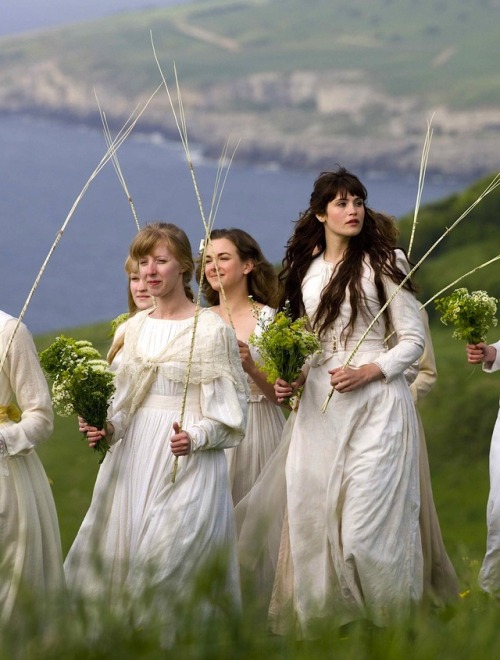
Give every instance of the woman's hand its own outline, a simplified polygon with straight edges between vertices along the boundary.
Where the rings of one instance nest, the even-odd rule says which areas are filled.
[[[99,441],[105,438],[107,434],[106,429],[98,429],[92,426],[89,426],[83,418],[78,417],[79,431],[86,435],[88,444],[90,448],[95,448]]]
[[[354,391],[375,380],[378,380],[384,377],[384,374],[376,364],[370,363],[355,369],[348,367],[340,367],[327,371],[330,375],[330,383],[338,393],[344,393]]]
[[[255,372],[256,368],[255,362],[252,357],[249,345],[242,341],[238,340],[239,351],[243,369],[247,374],[251,375]]]
[[[173,426],[174,434],[170,440],[170,445],[172,453],[176,456],[184,456],[190,454],[191,450],[191,440],[188,435],[185,431],[181,431],[178,423],[174,422]]]
[[[493,363],[496,358],[496,350],[494,346],[488,345],[482,342],[475,344],[468,344],[466,347],[467,359],[470,364],[478,364],[482,362],[487,363]]]
[[[283,379],[279,378],[275,381],[274,388],[275,393],[278,404],[284,403],[286,399],[288,399],[294,395],[300,387],[304,385],[306,379],[304,373],[300,371],[300,373],[296,380],[291,383],[289,383]]]

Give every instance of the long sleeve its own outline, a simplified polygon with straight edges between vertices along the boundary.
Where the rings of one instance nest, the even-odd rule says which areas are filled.
[[[437,378],[437,370],[427,313],[421,309],[421,315],[424,323],[425,337],[425,345],[424,350],[418,364],[418,373],[415,379],[410,385],[410,389],[414,402],[416,403],[425,397],[435,385]]]
[[[0,435],[10,456],[28,453],[39,443],[47,439],[53,431],[53,413],[49,391],[46,380],[40,366],[36,349],[31,334],[22,323],[17,331],[8,353],[1,379],[8,378],[10,386],[11,395],[15,397],[22,413],[21,420],[17,423],[4,424],[0,428]],[[9,322],[4,330],[5,336],[9,337],[14,326],[14,322]],[[3,406],[10,401],[0,401]],[[6,389],[2,386],[2,393]]]
[[[496,349],[496,357],[493,363],[483,364],[483,370],[488,373],[491,373],[500,370],[500,340],[499,342],[492,344]]]
[[[201,403],[202,419],[197,423],[186,429],[193,443],[193,451],[216,448],[228,448],[238,445],[245,435],[247,412],[247,380],[242,368],[236,337],[233,330],[223,327],[217,341],[222,341],[228,362],[232,367],[232,371],[235,381],[223,376],[202,385],[201,392]]]
[[[244,437],[246,424],[247,399],[245,391],[237,390],[231,382],[226,379],[220,378],[202,386],[201,399],[201,406],[203,418],[197,423],[185,429],[192,441],[194,451],[218,448],[227,448],[237,446]]]
[[[405,289],[400,289],[389,306],[390,315],[397,341],[394,347],[379,357],[375,362],[384,374],[387,383],[402,373],[416,361],[420,358],[423,352],[425,343],[425,336],[423,324],[417,302],[413,295]],[[389,297],[397,286],[392,282],[387,288],[387,293]]]

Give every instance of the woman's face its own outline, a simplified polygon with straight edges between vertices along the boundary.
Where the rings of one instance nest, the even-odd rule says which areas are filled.
[[[317,215],[317,219],[324,224],[326,238],[331,237],[348,241],[351,237],[356,236],[360,233],[363,227],[365,213],[364,202],[362,198],[354,196],[350,193],[339,193],[327,206],[326,211],[324,215]]]
[[[143,310],[147,309],[153,305],[154,301],[153,297],[149,293],[145,282],[140,278],[138,273],[129,273],[129,282],[130,290],[134,303],[138,310]]]
[[[164,298],[184,290],[182,268],[168,244],[164,243],[158,243],[152,250],[150,254],[144,256],[139,259],[139,276],[145,283],[149,294],[155,298]]]
[[[229,291],[234,287],[246,284],[246,278],[253,268],[253,261],[243,261],[239,255],[236,246],[227,238],[212,239],[207,251],[205,270],[205,277],[212,288],[216,291],[220,291],[221,281],[225,291]],[[219,272],[220,280],[217,274],[216,263]]]

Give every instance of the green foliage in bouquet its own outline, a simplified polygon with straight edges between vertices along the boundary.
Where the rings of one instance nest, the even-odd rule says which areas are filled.
[[[111,324],[110,337],[114,337],[118,327],[124,323],[130,317],[130,313],[123,313],[121,314],[111,321]]]
[[[59,336],[49,347],[40,354],[40,360],[43,370],[52,380],[52,399],[55,410],[61,416],[69,416],[73,414],[83,417],[90,426],[94,426],[100,429],[104,427],[106,419],[109,401],[115,390],[114,377],[107,363],[89,341],[75,339]],[[106,441],[102,438],[93,449],[100,455],[100,463],[110,448]]]
[[[265,373],[268,382],[273,383],[280,377],[291,384],[297,378],[306,359],[313,354],[321,349],[321,345],[316,334],[308,329],[309,319],[305,316],[292,320],[288,303],[286,303],[284,309],[280,311],[271,319],[258,318],[257,324],[260,332],[253,332],[249,339],[249,343],[258,349],[262,358],[262,363],[259,368]]]
[[[452,335],[454,339],[464,340],[468,343],[473,344],[486,341],[487,334],[490,328],[497,325],[496,313],[498,300],[490,296],[484,291],[474,291],[469,293],[467,288],[458,288],[448,297],[440,298],[435,301],[436,309],[442,313],[441,322],[446,325],[450,324],[456,326]]]

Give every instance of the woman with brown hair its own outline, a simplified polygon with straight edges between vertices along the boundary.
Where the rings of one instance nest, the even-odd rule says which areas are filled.
[[[261,331],[262,324],[274,317],[278,288],[277,274],[272,264],[265,259],[260,247],[253,237],[241,229],[216,229],[211,232],[206,261],[202,290],[205,298],[212,308],[228,325],[232,325],[236,333],[243,368],[247,376],[250,393],[245,440],[237,447],[226,450],[231,491],[235,506],[249,492],[266,463],[279,443],[284,423],[284,416],[277,404],[273,385],[267,382],[266,375],[259,367],[260,358],[257,350],[248,343],[250,335]],[[200,264],[197,270],[197,279],[200,280]]]

